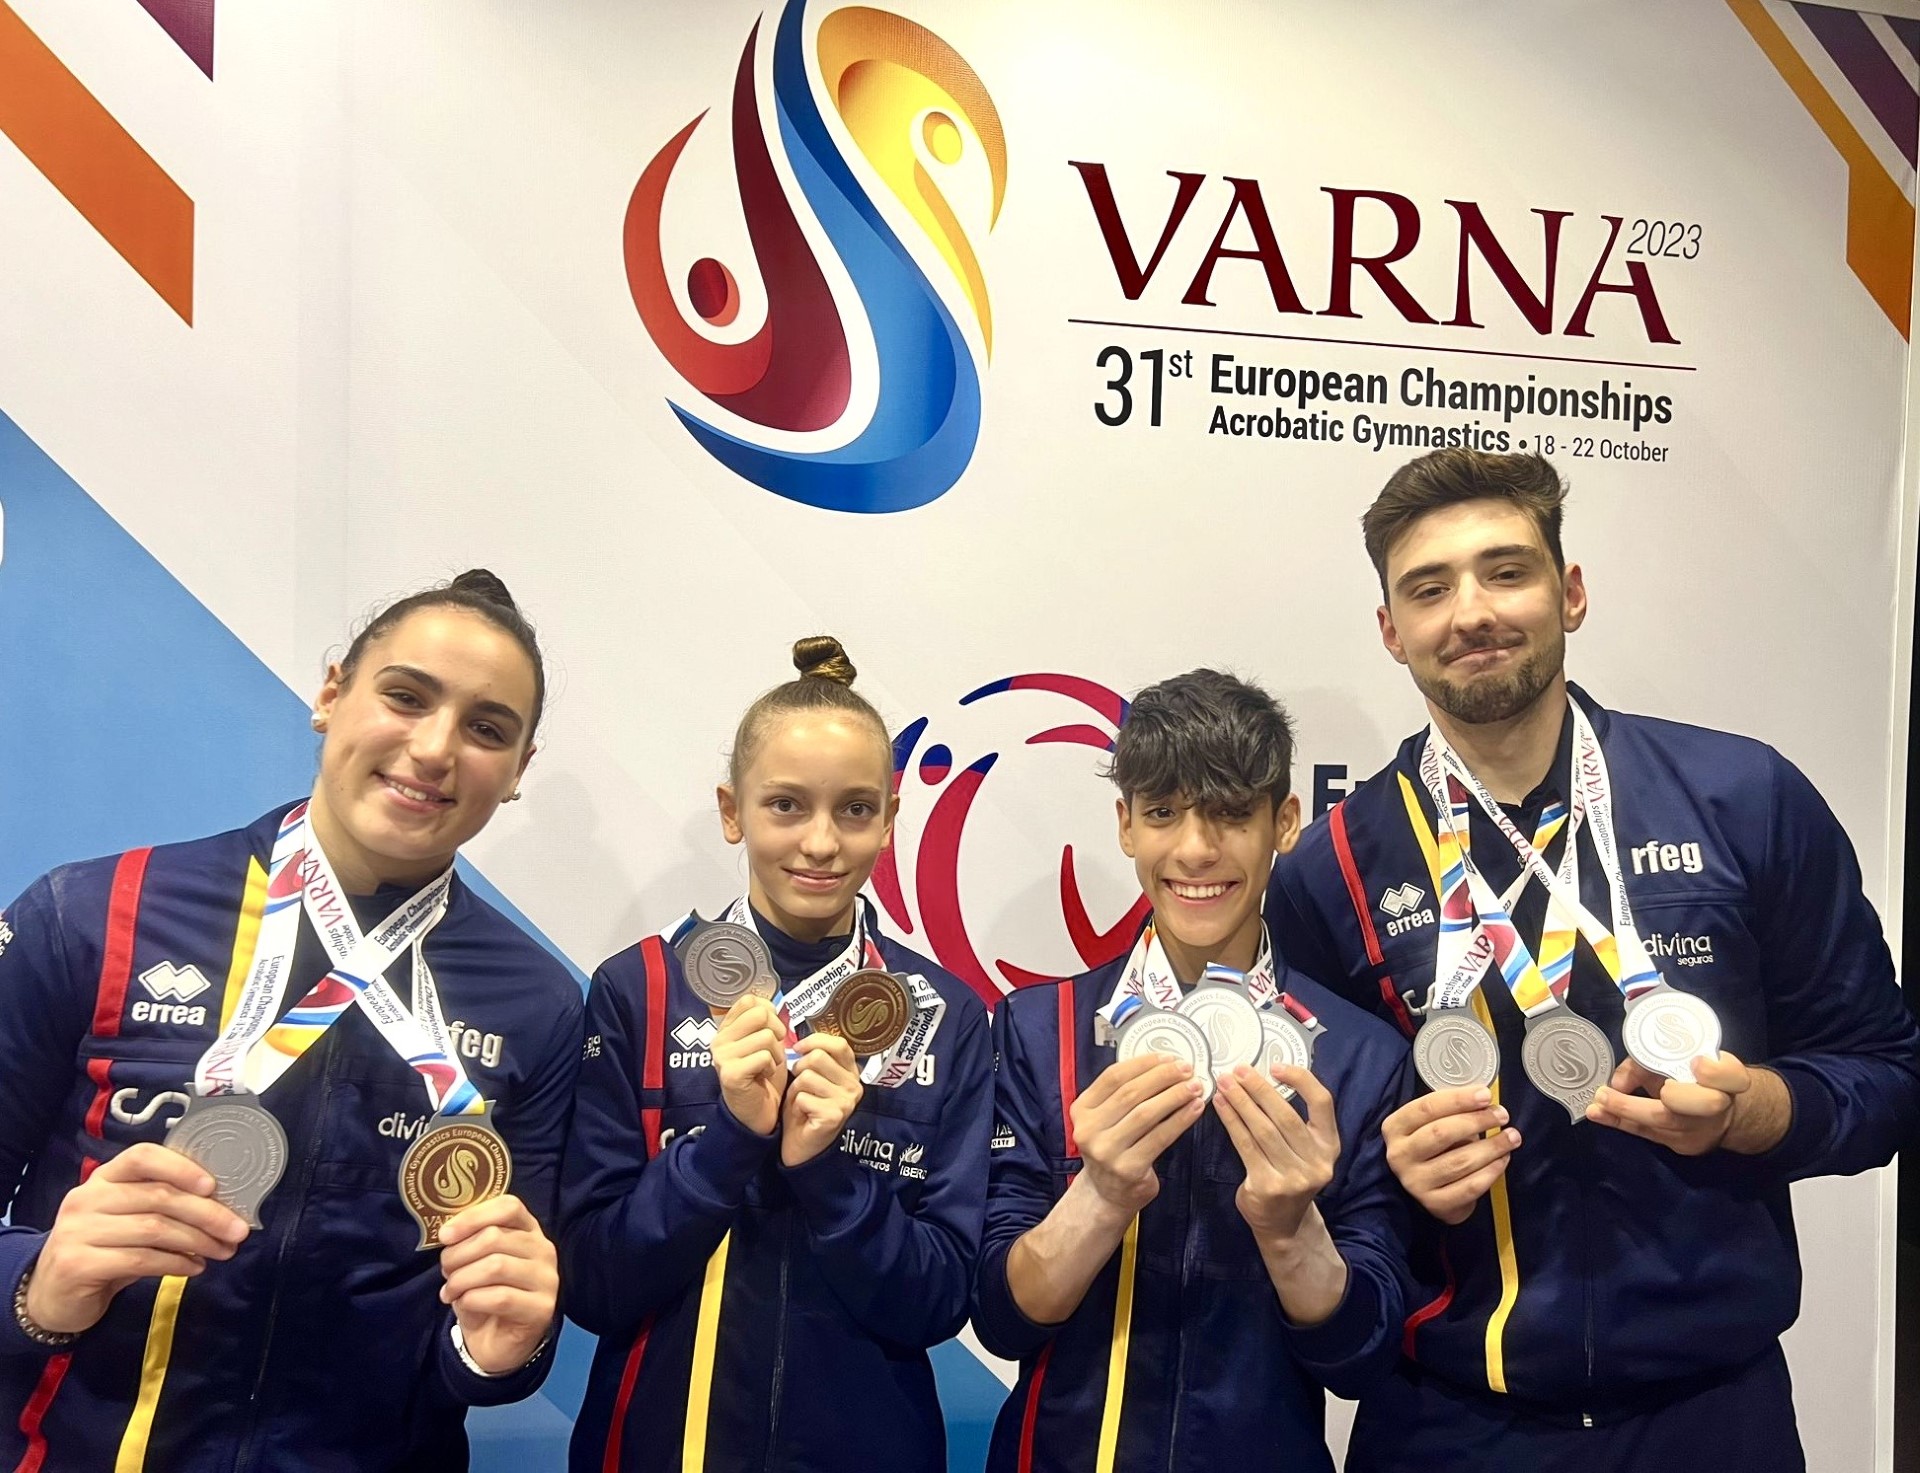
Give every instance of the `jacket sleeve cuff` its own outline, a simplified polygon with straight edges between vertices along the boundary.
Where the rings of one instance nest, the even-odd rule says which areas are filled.
[[[1349,1263],[1346,1287],[1339,1305],[1328,1318],[1312,1326],[1297,1326],[1283,1316],[1290,1343],[1297,1357],[1310,1368],[1323,1373],[1332,1372],[1368,1354],[1376,1346],[1381,1328],[1381,1302],[1376,1282]]]
[[[457,1338],[457,1322],[449,1309],[444,1330],[437,1336],[438,1356],[444,1380],[457,1403],[469,1406],[496,1406],[524,1400],[543,1384],[552,1365],[554,1344],[560,1327],[557,1320],[531,1359],[520,1368],[496,1375],[483,1372],[472,1362]]]
[[[1020,1309],[1007,1282],[1006,1267],[1010,1245],[990,1247],[982,1253],[977,1272],[975,1327],[983,1345],[990,1351],[1007,1359],[1023,1360],[1037,1353],[1052,1340],[1062,1327],[1034,1322]]]
[[[1785,1134],[1769,1151],[1735,1158],[1754,1173],[1761,1173],[1767,1181],[1784,1184],[1832,1168],[1825,1164],[1838,1126],[1838,1110],[1829,1084],[1814,1071],[1787,1059],[1765,1065],[1784,1082],[1791,1104],[1791,1118]]]
[[[677,1150],[678,1164],[686,1189],[715,1213],[731,1213],[743,1205],[747,1189],[779,1138],[777,1134],[762,1137],[740,1123],[722,1101],[716,1103],[711,1120],[698,1135]]]
[[[63,1348],[41,1344],[27,1335],[18,1322],[14,1309],[14,1302],[21,1280],[36,1260],[46,1240],[46,1232],[24,1228],[0,1228],[0,1293],[4,1293],[4,1303],[0,1305],[0,1355],[47,1357],[58,1353]]]
[[[871,1171],[846,1156],[832,1145],[809,1161],[783,1171],[814,1237],[826,1239],[842,1236],[859,1225],[874,1208],[879,1193]]]

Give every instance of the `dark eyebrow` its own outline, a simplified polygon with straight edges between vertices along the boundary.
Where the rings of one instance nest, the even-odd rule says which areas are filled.
[[[767,780],[762,791],[762,797],[787,797],[810,798],[813,792],[808,785],[796,779],[778,777]],[[867,800],[882,805],[891,790],[879,786],[863,785],[845,790],[834,796],[833,802],[838,803],[855,800]]]
[[[378,673],[379,677],[400,676],[416,684],[436,697],[445,697],[446,686],[438,677],[416,667],[394,664],[382,668]],[[510,735],[516,735],[525,725],[525,717],[509,705],[489,699],[476,702],[473,709],[477,713],[511,728]]]
[[[1536,563],[1544,556],[1539,548],[1524,542],[1481,549],[1473,555],[1473,562],[1485,562],[1517,557]],[[1434,561],[1406,570],[1394,583],[1394,589],[1404,591],[1415,582],[1448,572],[1450,564]]]

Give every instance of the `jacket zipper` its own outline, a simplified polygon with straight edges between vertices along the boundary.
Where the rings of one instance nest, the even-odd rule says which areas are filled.
[[[1170,1473],[1176,1469],[1181,1410],[1184,1400],[1187,1342],[1185,1334],[1185,1307],[1186,1292],[1197,1257],[1197,1229],[1199,1217],[1198,1178],[1201,1166],[1199,1141],[1193,1141],[1188,1150],[1187,1213],[1180,1276],[1180,1292],[1175,1317],[1176,1339],[1176,1376],[1169,1433],[1167,1467]]]
[[[1579,1179],[1580,1225],[1579,1240],[1583,1298],[1583,1328],[1585,1363],[1585,1388],[1590,1397],[1594,1387],[1596,1357],[1594,1295],[1592,1267],[1592,1248],[1589,1229],[1589,1187],[1593,1166],[1590,1136],[1580,1136],[1584,1160]],[[1586,1429],[1594,1426],[1591,1413],[1582,1410],[1581,1423]]]
[[[791,1210],[782,1214],[785,1219],[781,1236],[778,1312],[776,1318],[775,1353],[771,1382],[768,1446],[765,1466],[772,1470],[777,1449],[785,1359],[791,1249],[795,1213]]]
[[[259,1427],[259,1403],[269,1367],[287,1256],[302,1223],[310,1185],[316,1167],[334,1079],[334,1036],[330,1030],[319,1046],[325,1053],[320,1106],[315,1118],[296,1191],[294,1215],[278,1245],[258,1372],[248,1400],[247,1426],[234,1465],[236,1472],[250,1466]]]

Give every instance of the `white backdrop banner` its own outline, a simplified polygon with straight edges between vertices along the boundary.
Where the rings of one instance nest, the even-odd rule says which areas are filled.
[[[1380,649],[1357,517],[1395,466],[1435,445],[1540,451],[1572,481],[1567,548],[1586,567],[1594,614],[1571,648],[1572,672],[1606,704],[1758,735],[1805,767],[1853,834],[1876,901],[1892,896],[1891,774],[1904,763],[1902,467],[1920,100],[1920,23],[1775,0],[1381,0],[1381,4],[755,0],[424,0],[197,5],[155,0],[0,0],[0,891],[65,858],[237,824],[309,781],[314,753],[299,706],[349,623],[381,597],[478,563],[499,571],[543,630],[557,689],[526,795],[471,847],[484,878],[582,971],[672,915],[738,892],[741,862],[721,841],[711,799],[734,720],[803,633],[839,635],[895,732],[903,824],[873,891],[892,928],[987,995],[1104,960],[1125,942],[1138,900],[1097,768],[1138,686],[1203,663],[1255,676],[1291,706],[1303,738],[1297,785],[1317,815],[1424,719],[1410,682]],[[1891,1216],[1872,1177],[1800,1191],[1808,1306],[1788,1345],[1815,1467],[1889,1466]]]

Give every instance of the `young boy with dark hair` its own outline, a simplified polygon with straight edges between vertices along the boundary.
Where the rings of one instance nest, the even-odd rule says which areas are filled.
[[[1121,842],[1154,909],[1129,956],[1070,980],[1020,989],[997,1009],[996,1123],[974,1319],[983,1345],[1022,1364],[992,1437],[989,1470],[1234,1468],[1241,1473],[1332,1468],[1323,1433],[1323,1387],[1353,1397],[1394,1365],[1403,1315],[1403,1203],[1382,1155],[1380,1124],[1408,1095],[1407,1048],[1391,1029],[1289,969],[1260,918],[1271,863],[1298,837],[1300,804],[1290,791],[1292,736],[1285,713],[1257,686],[1201,669],[1141,691],[1121,729],[1112,761]]]

